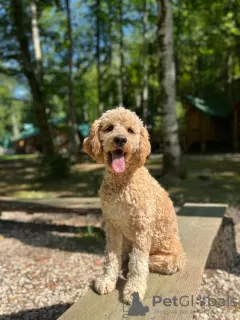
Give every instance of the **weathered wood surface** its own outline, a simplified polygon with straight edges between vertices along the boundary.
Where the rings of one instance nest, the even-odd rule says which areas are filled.
[[[99,198],[70,198],[48,199],[36,199],[27,201],[25,200],[17,200],[6,198],[0,198],[0,214],[4,211],[20,211],[25,212],[30,214],[33,213],[75,213],[79,215],[85,215],[89,213],[96,214],[100,214],[101,212]]]
[[[183,296],[188,296],[191,302],[191,296],[196,298],[201,282],[203,270],[214,239],[219,229],[227,206],[223,204],[190,204],[185,204],[178,217],[180,234],[188,259],[186,266],[181,272],[170,276],[163,276],[156,274],[151,274],[148,283],[148,290],[142,305],[149,307],[149,312],[144,316],[139,316],[135,317],[127,315],[128,311],[128,307],[120,302],[122,289],[125,280],[121,280],[117,290],[107,295],[100,296],[90,290],[59,318],[59,320],[118,320],[126,318],[134,320],[147,319],[157,319],[185,320],[192,319],[193,316],[194,304],[187,307],[181,306],[175,306],[165,307],[158,303],[154,308],[152,301],[154,296],[159,296],[172,299],[175,295],[178,299]],[[181,301],[186,304],[186,298]]]

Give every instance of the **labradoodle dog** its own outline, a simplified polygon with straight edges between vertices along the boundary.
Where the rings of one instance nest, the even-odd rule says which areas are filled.
[[[177,221],[174,208],[168,194],[150,174],[144,166],[145,161],[150,152],[149,134],[136,114],[124,108],[120,107],[104,113],[99,119],[94,121],[89,136],[84,141],[83,149],[98,163],[105,164],[105,172],[102,184],[99,192],[102,210],[105,221],[106,241],[106,253],[104,271],[103,275],[95,281],[95,289],[100,294],[106,294],[114,290],[118,278],[121,271],[122,262],[124,258],[130,256],[128,266],[129,270],[125,287],[123,293],[123,301],[130,304],[133,292],[138,292],[141,299],[143,299],[147,288],[147,282],[149,270],[165,274],[172,274],[182,268],[185,262],[185,255],[179,239]]]

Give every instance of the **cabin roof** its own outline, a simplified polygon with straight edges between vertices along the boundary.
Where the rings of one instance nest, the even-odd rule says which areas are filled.
[[[231,116],[232,110],[233,109],[225,98],[221,97],[217,97],[205,99],[200,98],[189,95],[185,97],[185,101],[189,103],[201,111],[211,116],[219,117],[223,117],[226,118]]]
[[[12,139],[11,138],[12,142],[22,140],[28,139],[32,137],[37,136],[39,133],[39,129],[32,124],[28,124],[24,126],[24,129],[16,138]],[[62,128],[67,127],[67,118],[65,117],[60,117],[62,118],[58,118],[50,120],[49,123],[53,125],[56,128]],[[81,123],[83,124],[78,124],[78,130],[82,136],[84,138],[88,136],[89,134],[90,129],[89,124],[85,123]]]

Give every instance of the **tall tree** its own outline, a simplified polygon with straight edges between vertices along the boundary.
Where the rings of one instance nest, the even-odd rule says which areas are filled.
[[[158,26],[157,30],[159,51],[159,76],[161,99],[160,97],[161,109],[163,118],[162,120],[163,128],[164,150],[163,168],[165,174],[172,173],[178,174],[180,169],[181,151],[179,143],[178,130],[178,126],[176,114],[176,100],[175,77],[174,51],[173,38],[173,28],[172,5],[171,0],[157,0],[158,6]]]
[[[148,87],[148,34],[147,30],[148,24],[148,15],[147,0],[144,0],[143,5],[143,23],[142,21],[143,27],[143,86],[142,95],[143,119],[145,124],[147,123],[148,113],[148,94],[149,96]]]
[[[102,81],[101,62],[101,32],[100,28],[101,22],[101,0],[96,0],[96,50],[97,70],[97,76],[98,96],[98,111],[99,115],[101,115],[103,111],[102,91]]]
[[[73,83],[73,48],[72,29],[71,14],[71,10],[69,2],[69,0],[65,0],[66,9],[67,13],[67,28],[68,42],[67,40],[68,46],[68,64],[69,68],[68,75],[68,120],[70,143],[70,148],[69,148],[71,153],[77,154],[79,150],[79,144],[80,144],[77,125],[77,117],[75,99]]]
[[[28,82],[32,94],[35,113],[39,128],[42,147],[44,155],[48,156],[52,156],[55,154],[55,150],[47,117],[41,71],[42,67],[42,58],[38,25],[36,2],[35,0],[31,0],[30,4],[31,20],[33,41],[34,53],[34,62],[32,62],[29,41],[27,36],[26,23],[26,14],[25,14],[22,0],[11,0],[11,8],[14,24],[16,36],[19,45],[21,56],[21,62],[23,70]]]
[[[36,0],[31,0],[30,3],[31,20],[32,30],[32,37],[34,53],[35,63],[35,73],[37,77],[39,83],[42,85],[42,53],[40,39],[38,22],[37,9]]]
[[[15,108],[14,103],[11,103],[10,108],[11,108],[11,112],[12,128],[12,133],[14,138],[18,137],[20,132],[19,125],[18,120],[17,122],[17,117]]]
[[[120,30],[119,45],[119,55],[120,59],[119,70],[119,106],[123,106],[124,88],[124,47],[123,40],[124,36],[123,29],[124,25],[123,24],[123,0],[119,0],[119,26]]]

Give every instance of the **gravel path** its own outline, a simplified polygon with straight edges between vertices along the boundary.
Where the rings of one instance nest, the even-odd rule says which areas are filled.
[[[86,292],[90,282],[101,273],[103,260],[103,242],[83,236],[76,227],[64,226],[53,224],[51,226],[43,224],[43,217],[32,217],[32,224],[30,218],[21,213],[16,215],[12,213],[6,213],[0,221],[0,320],[55,320],[73,303]],[[236,244],[233,250],[232,230],[227,227],[221,240],[228,252],[236,251],[234,256],[230,259],[228,254],[224,259],[228,262],[220,269],[206,269],[203,276],[202,286],[199,295],[205,298],[205,303],[208,296],[217,299],[229,297],[238,299],[238,306],[221,307],[211,306],[196,306],[194,315],[194,319],[202,320],[206,319],[231,320],[240,319],[240,261],[239,257],[240,247],[240,209],[230,208],[228,214],[235,220]],[[77,220],[77,227],[81,226],[81,221]],[[98,225],[100,221],[95,221]]]
[[[238,207],[230,207],[227,212],[226,218],[224,219],[218,239],[214,243],[203,275],[202,284],[199,294],[200,299],[195,308],[194,319],[201,320],[215,320],[240,320],[240,238],[240,211]]]
[[[85,292],[90,281],[100,273],[102,268],[102,260],[103,248],[95,245],[87,245],[69,227],[69,232],[49,231],[47,227],[42,225],[33,226],[13,221],[0,221],[0,320],[44,319],[55,320],[73,303]]]
[[[236,274],[222,270],[216,269],[218,270],[205,270],[203,275],[202,286],[199,295],[201,299],[205,305],[203,306],[197,305],[195,310],[194,319],[202,320],[206,319],[211,320],[215,319],[220,320],[240,320],[240,285],[239,268]],[[228,299],[239,304],[236,306],[232,306],[230,301],[228,306]],[[218,304],[218,307],[215,306]]]

